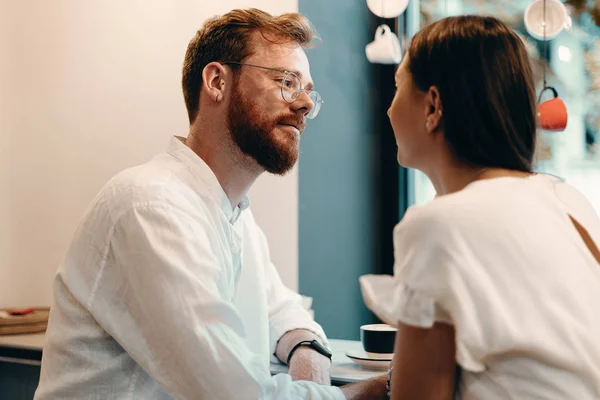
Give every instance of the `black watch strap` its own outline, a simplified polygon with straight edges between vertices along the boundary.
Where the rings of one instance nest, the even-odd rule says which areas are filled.
[[[328,349],[317,340],[306,340],[298,343],[293,347],[289,353],[286,364],[289,365],[291,358],[294,353],[299,347],[304,346],[310,347],[331,360],[332,358],[332,352]]]

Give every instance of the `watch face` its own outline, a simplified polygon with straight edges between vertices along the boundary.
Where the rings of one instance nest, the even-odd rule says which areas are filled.
[[[326,347],[316,340],[313,340],[312,343],[312,347],[313,347],[320,353],[330,358],[331,358],[332,354],[330,350],[326,348]]]

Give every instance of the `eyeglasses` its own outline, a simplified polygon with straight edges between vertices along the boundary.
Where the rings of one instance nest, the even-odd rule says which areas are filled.
[[[286,70],[261,66],[252,64],[227,61],[221,64],[230,64],[244,66],[248,66],[272,71],[276,71],[285,74],[281,80],[281,94],[285,102],[290,103],[290,104],[296,101],[300,96],[303,91],[306,92],[313,104],[311,111],[307,114],[307,118],[314,119],[319,113],[321,106],[324,102],[318,92],[313,90],[309,90],[303,87],[300,79],[297,74]]]

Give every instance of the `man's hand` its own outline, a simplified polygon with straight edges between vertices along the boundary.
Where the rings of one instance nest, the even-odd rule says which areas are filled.
[[[288,372],[294,381],[299,380],[312,381],[319,384],[326,385],[331,385],[331,361],[326,357],[316,351],[316,350],[303,346],[296,349],[290,361],[289,370]]]
[[[330,385],[331,361],[326,357],[310,347],[300,346],[294,352],[291,359],[288,372],[291,376],[293,380],[306,380],[325,385]],[[309,341],[315,339],[320,340],[320,338],[312,332],[304,329],[298,329],[288,332],[282,336],[277,345],[276,354],[277,358],[284,363],[287,361],[289,353],[296,344],[305,340]]]

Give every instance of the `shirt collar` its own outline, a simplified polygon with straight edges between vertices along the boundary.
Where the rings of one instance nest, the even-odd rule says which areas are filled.
[[[185,138],[175,136],[171,138],[168,148],[167,153],[176,158],[186,166],[193,176],[200,180],[203,184],[203,192],[205,191],[213,201],[217,204],[231,224],[235,223],[241,214],[241,212],[249,207],[250,201],[246,195],[234,210],[232,207],[230,201],[215,175],[208,165],[195,153],[185,144]]]

